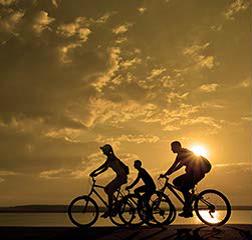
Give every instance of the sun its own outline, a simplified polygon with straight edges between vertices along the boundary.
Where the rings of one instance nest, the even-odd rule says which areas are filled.
[[[192,152],[193,151],[196,155],[199,155],[204,157],[208,157],[208,151],[203,147],[199,145],[194,145],[196,146],[193,146],[190,148]]]

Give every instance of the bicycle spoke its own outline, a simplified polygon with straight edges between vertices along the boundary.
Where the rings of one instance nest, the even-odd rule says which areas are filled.
[[[221,225],[225,223],[229,218],[231,213],[231,207],[229,202],[227,198],[221,193],[215,190],[206,190],[204,191],[198,195],[198,199],[195,202],[195,211],[200,220],[205,223],[209,225]]]
[[[86,227],[90,226],[95,223],[98,217],[98,207],[94,200],[87,196],[82,196],[75,198],[70,204],[68,210],[68,215],[73,224],[80,227]]]

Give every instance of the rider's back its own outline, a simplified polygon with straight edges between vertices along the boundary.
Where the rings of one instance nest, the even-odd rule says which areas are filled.
[[[211,169],[211,165],[209,161],[205,157],[196,155],[191,151],[185,148],[184,147],[178,155],[178,157],[183,164],[185,165],[187,174],[188,173],[199,174],[204,174],[210,171]]]
[[[129,170],[125,169],[128,168],[121,160],[114,155],[110,155],[110,157],[109,155],[106,161],[107,166],[111,168],[118,176],[126,176],[128,174]]]

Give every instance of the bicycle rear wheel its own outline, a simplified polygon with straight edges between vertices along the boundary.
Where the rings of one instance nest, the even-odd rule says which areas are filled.
[[[80,196],[72,200],[68,208],[68,214],[69,218],[73,224],[79,227],[84,228],[92,226],[97,220],[98,219],[99,211],[98,207],[96,203],[91,197],[84,195],[85,196]]]
[[[112,204],[110,216],[109,217],[112,223],[117,226],[123,226],[125,225],[124,221],[122,221],[120,214],[121,211],[123,211],[122,199],[121,199],[117,201]]]
[[[229,202],[229,201],[225,195],[218,191],[213,189],[209,189],[202,191],[197,197],[194,204],[194,209],[199,219],[204,223],[211,226],[220,226],[226,223],[229,219],[231,215],[231,206]]]
[[[151,211],[152,218],[154,218],[150,220],[152,221],[148,221],[148,225],[163,225],[163,224],[167,225],[171,223],[175,219],[176,215],[176,211],[174,206],[168,196],[162,192],[156,191],[151,197],[150,201]]]
[[[139,217],[137,207],[138,209],[138,204],[139,200],[137,196],[134,194],[127,194],[122,200],[122,207],[120,212],[120,216],[123,222],[127,225],[129,225],[133,227],[141,226],[143,224],[143,220]]]

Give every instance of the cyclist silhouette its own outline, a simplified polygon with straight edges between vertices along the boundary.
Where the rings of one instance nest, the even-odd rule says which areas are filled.
[[[182,175],[177,177],[173,180],[173,184],[182,192],[185,200],[185,203],[183,208],[183,212],[180,213],[179,216],[184,217],[193,217],[190,195],[190,189],[194,188],[196,184],[204,178],[206,172],[210,171],[211,166],[207,159],[200,157],[196,156],[193,152],[187,149],[182,147],[181,143],[177,141],[171,142],[171,150],[175,153],[177,153],[177,157],[172,165],[165,173],[159,176],[162,177],[170,175],[184,166],[186,167],[185,169],[186,173]],[[204,162],[209,163],[209,169],[205,170]]]
[[[91,177],[94,177],[104,172],[109,168],[110,168],[116,173],[116,177],[107,185],[106,185],[104,190],[108,197],[109,208],[107,209],[101,217],[106,218],[110,215],[112,203],[113,203],[113,196],[114,192],[124,184],[127,183],[127,175],[129,171],[128,167],[118,158],[115,155],[111,145],[107,144],[99,148],[102,150],[103,154],[107,156],[107,160],[99,167],[91,173],[90,174]]]
[[[137,178],[133,181],[133,183],[126,187],[126,190],[133,188],[142,178],[144,185],[141,186],[135,189],[134,191],[137,196],[140,196],[140,193],[144,193],[143,196],[143,201],[145,205],[147,208],[148,213],[150,216],[150,207],[148,203],[151,196],[154,192],[156,188],[155,184],[151,176],[142,166],[142,162],[139,160],[135,160],[134,165],[134,167],[138,170],[138,174]]]

